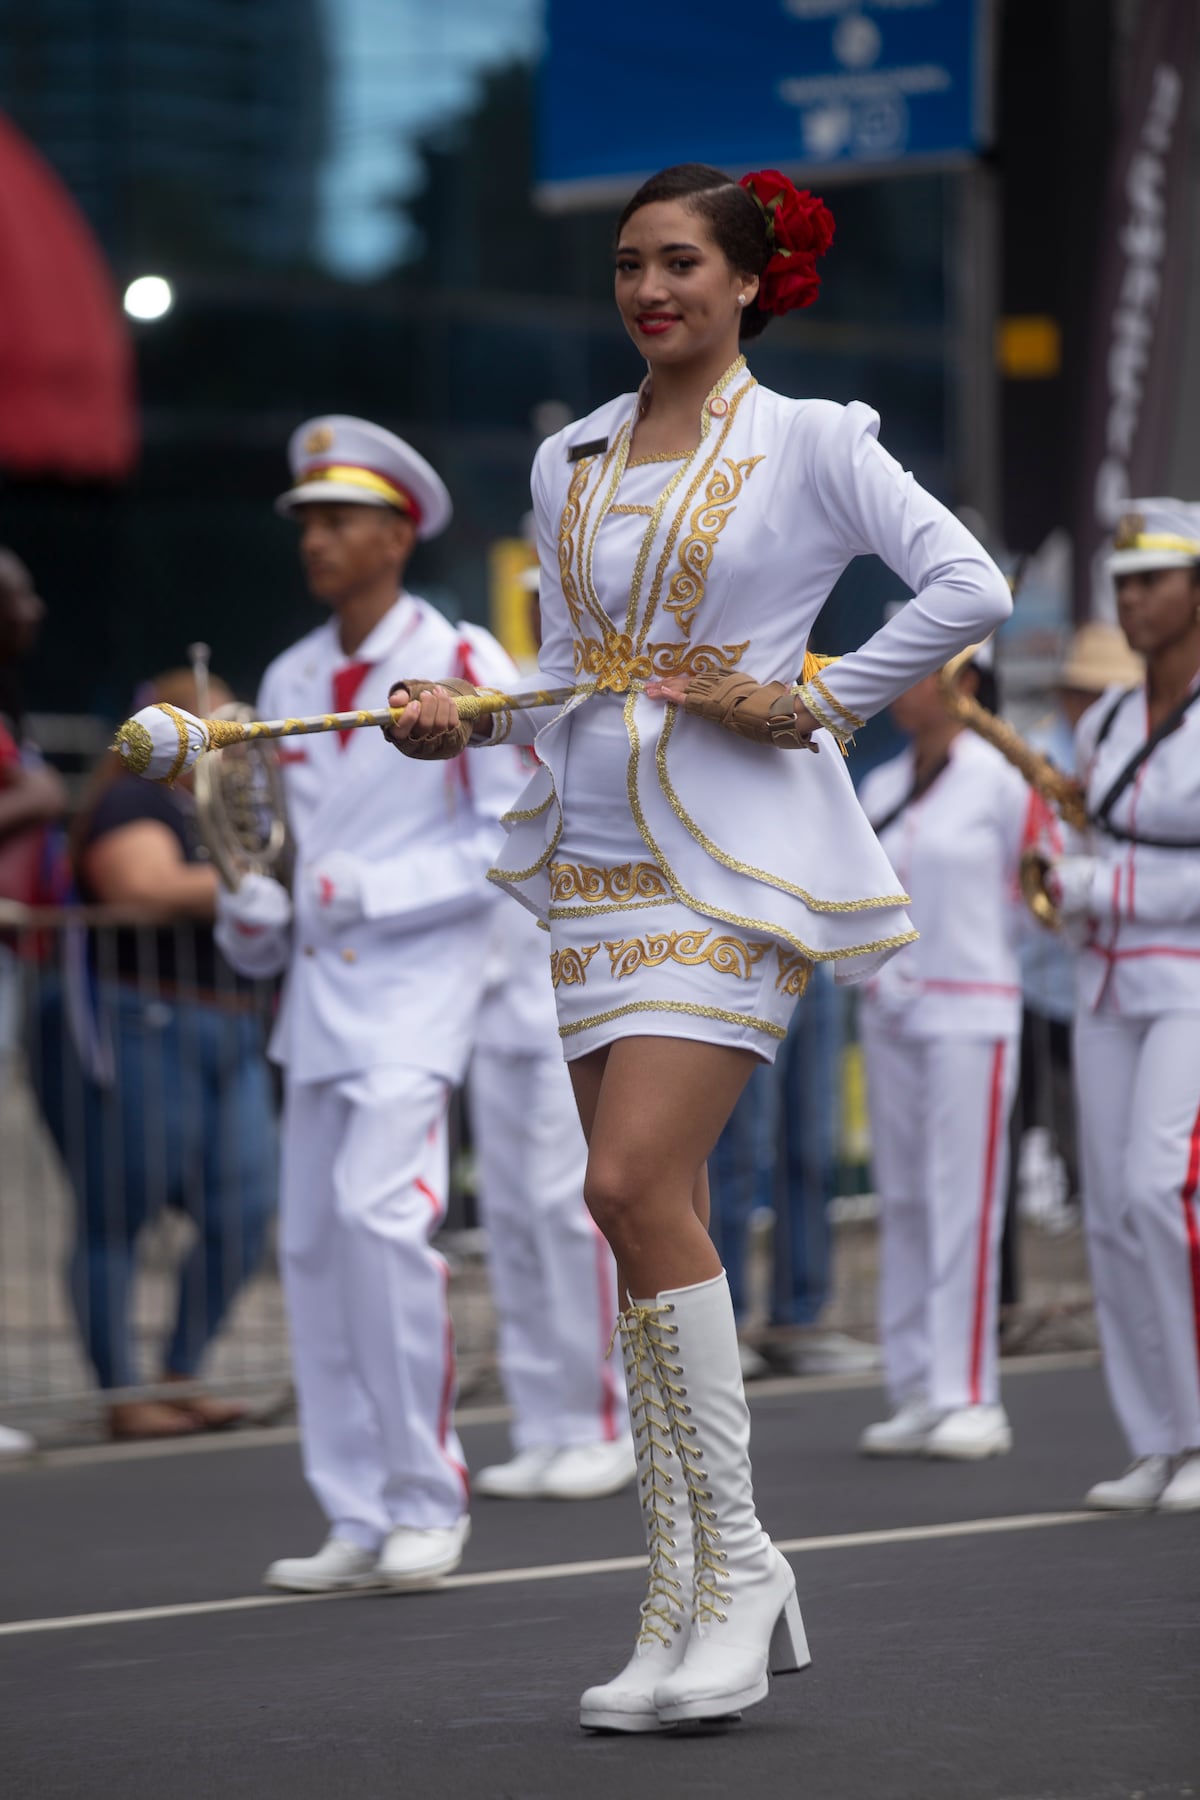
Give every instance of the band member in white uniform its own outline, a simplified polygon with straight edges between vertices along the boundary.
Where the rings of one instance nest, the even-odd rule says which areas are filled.
[[[609,1351],[618,1310],[615,1263],[583,1200],[586,1147],[560,1046],[545,934],[524,910],[506,903],[498,905],[467,1089],[493,1301],[496,1310],[500,1374],[512,1413],[513,1459],[478,1471],[471,1482],[475,1493],[498,1498],[589,1499],[613,1493],[633,1479],[636,1464],[623,1379]]]
[[[466,1470],[453,1425],[454,1355],[443,1259],[429,1246],[448,1199],[445,1106],[468,1061],[494,905],[485,877],[501,809],[480,798],[476,756],[454,766],[414,763],[402,772],[379,734],[351,731],[296,738],[282,748],[288,814],[296,852],[293,903],[277,883],[254,876],[220,902],[220,942],[235,965],[249,973],[288,971],[271,1053],[285,1071],[280,1243],[307,1477],[331,1529],[318,1554],[276,1561],[265,1574],[270,1586],[311,1591],[373,1585],[422,1586],[457,1566],[468,1531]],[[513,665],[486,632],[457,628],[401,584],[413,547],[446,527],[452,506],[440,478],[406,443],[371,423],[338,416],[309,421],[288,446],[294,485],[277,507],[298,522],[307,584],[334,615],[271,664],[261,686],[260,711],[272,717],[384,705],[395,668],[411,655],[445,676],[509,685]]]
[[[1093,1486],[1085,1503],[1103,1509],[1200,1510],[1200,505],[1158,499],[1130,502],[1108,565],[1115,579],[1118,617],[1131,648],[1146,657],[1146,682],[1131,691],[1112,688],[1083,716],[1077,731],[1078,770],[1084,782],[1091,825],[1087,845],[1061,863],[1049,885],[1080,936],[1074,1042],[1086,1234],[1106,1376],[1112,1402],[1134,1460],[1123,1476]]]
[[[614,291],[623,324],[649,365],[649,381],[544,442],[531,482],[540,558],[544,677],[578,690],[554,717],[502,717],[493,734],[536,735],[540,766],[511,822],[496,878],[548,922],[560,1028],[590,1151],[585,1196],[619,1263],[626,1376],[636,1431],[650,1569],[634,1653],[619,1676],[583,1694],[583,1727],[637,1732],[736,1712],[766,1696],[769,1674],[809,1663],[792,1570],[765,1534],[754,1507],[737,1336],[727,1283],[708,1233],[705,1162],[757,1059],[772,1060],[814,958],[866,973],[913,934],[904,896],[858,805],[838,746],[857,723],[1006,617],[1011,603],[1003,578],[967,531],[877,445],[877,417],[865,406],[791,400],[757,386],[738,342],[817,294],[816,257],[833,235],[828,210],[773,172],[733,182],[718,170],[687,164],[652,179],[630,201],[619,224]],[[804,659],[808,634],[833,583],[856,553],[877,551],[917,594],[866,646],[823,673]],[[397,671],[404,714],[388,731],[402,750],[456,755],[474,732],[411,661]]]
[[[1049,824],[1045,808],[996,749],[970,733],[947,710],[936,677],[929,677],[892,704],[892,716],[913,741],[901,755],[872,771],[862,783],[861,800],[909,895],[920,936],[868,984],[860,1011],[876,1187],[881,1210],[879,1325],[892,1417],[865,1430],[859,1445],[865,1454],[977,1459],[1009,1451],[1012,1432],[999,1395],[996,1316],[1008,1151],[1008,1119],[1018,1078],[1021,995],[1017,945],[1023,922],[1018,883],[1021,852]],[[957,683],[995,711],[990,644],[958,670]]]

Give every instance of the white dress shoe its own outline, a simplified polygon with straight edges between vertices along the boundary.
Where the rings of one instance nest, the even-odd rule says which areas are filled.
[[[1132,1462],[1121,1477],[1097,1483],[1085,1495],[1083,1504],[1090,1509],[1122,1511],[1150,1510],[1157,1505],[1170,1480],[1172,1464],[1170,1458],[1164,1455],[1148,1455]]]
[[[897,1457],[923,1455],[931,1433],[943,1415],[923,1400],[911,1400],[901,1405],[891,1418],[868,1426],[860,1436],[858,1448],[861,1454],[874,1457]]]
[[[661,1293],[651,1301],[633,1303],[652,1353],[688,1495],[694,1562],[691,1630],[679,1665],[657,1685],[653,1699],[663,1724],[724,1720],[767,1697],[768,1675],[807,1668],[810,1660],[791,1568],[763,1530],[754,1505],[749,1454],[750,1421],[740,1372],[735,1322],[725,1274],[710,1281]]]
[[[544,1482],[546,1474],[559,1453],[553,1446],[536,1446],[517,1453],[507,1462],[486,1467],[472,1477],[472,1492],[488,1497],[507,1499],[526,1499],[543,1497],[545,1491]]]
[[[881,1354],[877,1346],[860,1341],[840,1332],[807,1328],[777,1340],[770,1348],[771,1365],[780,1372],[803,1377],[867,1373],[881,1366]]]
[[[772,1367],[763,1354],[755,1346],[739,1340],[739,1363],[744,1382],[766,1378],[772,1374]]]
[[[1184,1454],[1158,1500],[1158,1510],[1165,1512],[1200,1512],[1200,1450],[1192,1450]]]
[[[658,1684],[678,1666],[687,1643],[692,1597],[691,1528],[686,1486],[671,1435],[667,1410],[655,1375],[653,1362],[632,1311],[618,1316],[637,1463],[638,1489],[648,1552],[647,1591],[641,1604],[638,1636],[630,1660],[613,1680],[587,1688],[580,1700],[580,1724],[586,1730],[632,1734],[661,1730],[654,1696]]]
[[[545,1497],[560,1500],[585,1500],[611,1495],[630,1484],[637,1472],[637,1458],[632,1435],[626,1434],[611,1442],[600,1442],[561,1449],[544,1476],[542,1491]]]
[[[443,1528],[396,1527],[389,1535],[379,1555],[378,1574],[384,1585],[395,1590],[425,1587],[451,1573],[459,1566],[470,1531],[470,1519],[465,1515],[452,1526]]]
[[[8,1426],[0,1425],[0,1460],[15,1459],[32,1455],[36,1447],[34,1438],[27,1433]]]
[[[980,1460],[1007,1453],[1012,1448],[1012,1430],[1003,1406],[998,1404],[977,1404],[955,1409],[945,1414],[929,1433],[925,1446],[925,1454],[931,1458],[950,1460]]]
[[[378,1587],[377,1555],[332,1534],[319,1552],[310,1557],[284,1559],[271,1563],[263,1578],[267,1586],[289,1591],[314,1593],[359,1590]]]

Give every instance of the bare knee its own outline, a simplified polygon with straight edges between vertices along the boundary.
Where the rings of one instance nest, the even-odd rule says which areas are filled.
[[[646,1199],[643,1184],[626,1158],[618,1154],[597,1155],[594,1151],[589,1159],[584,1185],[584,1199],[592,1219],[618,1255],[635,1230],[638,1219],[644,1216]]]

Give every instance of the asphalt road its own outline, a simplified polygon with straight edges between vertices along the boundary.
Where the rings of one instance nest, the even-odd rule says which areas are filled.
[[[628,1652],[639,1593],[639,1527],[631,1495],[579,1505],[475,1503],[473,1537],[461,1575],[438,1594],[291,1600],[264,1596],[257,1579],[270,1558],[315,1548],[323,1527],[302,1485],[295,1444],[222,1442],[148,1458],[60,1458],[0,1476],[0,1794],[7,1800],[383,1800],[610,1800],[610,1796],[801,1796],[811,1800],[1151,1800],[1200,1795],[1200,1517],[1077,1518],[1084,1488],[1124,1463],[1097,1370],[1048,1367],[1006,1379],[1017,1444],[1011,1457],[980,1466],[863,1463],[852,1452],[857,1431],[879,1412],[879,1393],[861,1385],[815,1391],[799,1384],[755,1398],[754,1454],[761,1515],[793,1560],[815,1662],[811,1672],[775,1682],[770,1700],[720,1737],[591,1738],[577,1729],[579,1690],[617,1668]],[[468,1457],[476,1467],[504,1450],[502,1426],[466,1426]]]

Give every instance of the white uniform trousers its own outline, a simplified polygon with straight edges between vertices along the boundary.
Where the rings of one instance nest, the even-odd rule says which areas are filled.
[[[1200,1447],[1200,1021],[1200,1012],[1177,1012],[1142,1019],[1080,1011],[1075,1020],[1074,1055],[1083,1182],[1084,1222],[1106,1376],[1112,1402],[1134,1457],[1171,1454]]]
[[[468,1088],[472,1133],[478,1160],[480,1209],[488,1240],[488,1257],[497,1319],[500,1372],[513,1413],[512,1437],[515,1450],[611,1441],[630,1430],[623,1376],[608,1355],[617,1309],[615,1264],[607,1245],[587,1211],[582,1196],[586,1151],[567,1068],[560,1055],[506,1054],[481,1046],[473,1058]]]
[[[336,1535],[371,1550],[397,1525],[425,1528],[450,1527],[466,1510],[467,1482],[462,1453],[452,1422],[455,1391],[454,1343],[447,1302],[447,1269],[428,1241],[444,1217],[447,1184],[446,1083],[427,1071],[399,1065],[377,1067],[328,1082],[287,1084],[282,1145],[280,1255],[289,1316],[305,1473]]]
[[[1007,1176],[1007,1124],[1019,1072],[1017,1037],[909,1036],[869,1005],[861,1013],[875,1182],[881,1218],[879,1325],[887,1386],[895,1405],[918,1397],[943,1410],[998,1401],[997,1324],[999,1254]]]

